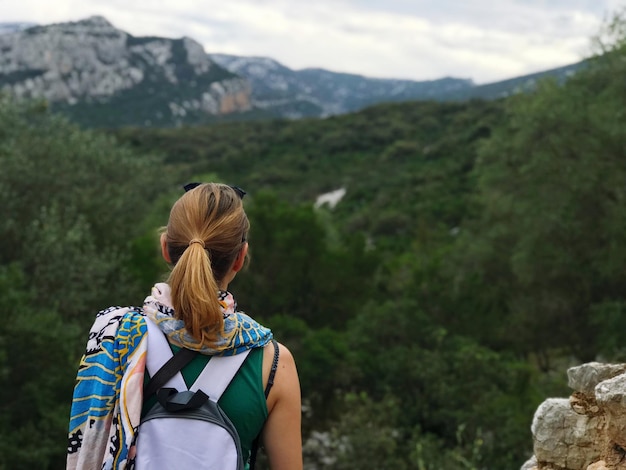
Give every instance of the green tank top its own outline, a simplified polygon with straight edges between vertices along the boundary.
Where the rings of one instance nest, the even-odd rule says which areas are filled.
[[[251,351],[238,372],[223,394],[218,403],[236,428],[239,436],[245,463],[248,460],[253,442],[261,430],[268,414],[262,378],[263,348],[256,348]],[[186,366],[181,370],[184,381],[188,387],[193,384],[212,356],[199,354]],[[149,411],[156,402],[155,395],[145,398],[142,410],[142,417]],[[174,354],[181,348],[170,345]],[[145,385],[150,379],[147,371],[144,380]]]

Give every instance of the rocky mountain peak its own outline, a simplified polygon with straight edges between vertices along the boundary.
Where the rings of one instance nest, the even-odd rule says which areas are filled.
[[[89,26],[93,28],[102,27],[107,28],[111,28],[115,29],[111,23],[104,17],[99,15],[94,15],[82,20],[77,21],[75,24],[77,24],[85,26]]]
[[[127,35],[122,31],[117,29],[105,18],[101,16],[92,16],[87,18],[70,22],[62,22],[39,26],[29,29],[30,34],[49,34],[54,33],[61,34],[78,35],[82,34],[88,36],[115,35]]]
[[[19,98],[43,98],[58,108],[88,106],[92,108],[118,105],[143,107],[145,112],[132,111],[144,116],[144,122],[161,121],[164,125],[182,121],[190,115],[218,114],[249,109],[249,83],[211,61],[200,44],[191,38],[173,39],[154,37],[136,37],[116,28],[102,16],[92,16],[84,20],[33,27],[0,36],[0,88]],[[156,115],[156,120],[151,116],[152,110]]]

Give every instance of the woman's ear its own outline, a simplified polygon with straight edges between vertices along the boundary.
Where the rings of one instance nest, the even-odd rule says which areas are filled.
[[[171,260],[167,247],[166,238],[166,234],[162,233],[160,237],[160,242],[162,255],[164,259],[166,262],[171,264]]]
[[[233,264],[232,269],[234,272],[238,272],[243,268],[248,250],[248,243],[246,242],[243,246],[236,258]]]

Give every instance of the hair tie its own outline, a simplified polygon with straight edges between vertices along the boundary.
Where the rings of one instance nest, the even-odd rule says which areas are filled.
[[[205,243],[202,239],[196,238],[195,238],[191,240],[188,245],[191,246],[192,244],[197,243],[201,245],[203,249],[204,247],[205,249]]]

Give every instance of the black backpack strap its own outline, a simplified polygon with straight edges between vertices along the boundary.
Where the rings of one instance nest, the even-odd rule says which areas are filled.
[[[176,374],[197,356],[198,352],[189,349],[181,348],[178,352],[171,357],[155,374],[144,388],[144,398],[148,397],[156,393],[161,388]]]
[[[272,343],[274,347],[274,354],[273,361],[269,376],[267,385],[265,391],[265,398],[267,398],[274,383],[275,376],[277,368],[279,357],[279,350],[277,342],[273,338]]]
[[[268,379],[267,385],[265,389],[265,398],[267,399],[274,383],[275,376],[277,368],[279,357],[279,350],[278,345],[275,339],[271,339],[272,343],[274,347],[274,355],[272,365]],[[256,462],[256,458],[259,446],[260,436],[260,432],[253,442],[249,462],[249,470],[254,470]]]

